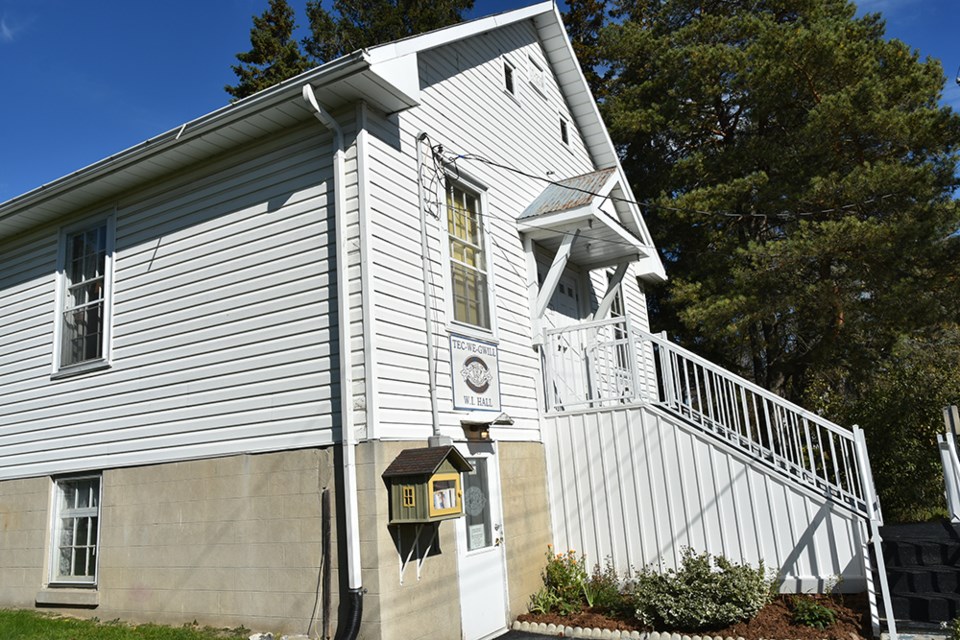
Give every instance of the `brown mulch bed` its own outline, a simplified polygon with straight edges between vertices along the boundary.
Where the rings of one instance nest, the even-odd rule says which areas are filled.
[[[869,611],[865,594],[847,594],[831,596],[812,596],[835,611],[837,620],[835,624],[822,630],[802,625],[794,625],[791,621],[792,614],[789,605],[789,596],[779,596],[762,610],[751,620],[722,629],[710,630],[668,630],[681,635],[742,638],[746,640],[775,639],[790,640],[865,640],[871,636]],[[521,614],[517,620],[574,627],[628,630],[645,630],[632,619],[610,617],[595,611],[586,611],[568,616],[561,616],[554,614]]]

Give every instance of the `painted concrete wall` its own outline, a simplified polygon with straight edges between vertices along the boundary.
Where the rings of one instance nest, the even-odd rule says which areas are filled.
[[[43,581],[49,524],[50,481],[46,477],[14,480],[0,481],[0,606],[28,608],[33,606],[36,593]]]
[[[50,599],[71,592],[84,592],[100,603],[95,607],[61,609],[71,614],[178,625],[193,621],[218,626],[246,626],[255,630],[303,633],[321,621],[314,618],[321,558],[320,489],[336,489],[332,448],[225,457],[103,471],[99,571],[97,591],[47,588],[49,506],[52,481],[48,478],[0,481],[3,514],[0,523],[0,604],[9,607],[33,608],[37,598]],[[332,571],[336,593],[336,517],[334,513]],[[334,626],[337,598],[333,593]]]
[[[676,567],[683,547],[723,555],[734,561],[777,569],[785,592],[815,592],[840,578],[843,590],[862,591],[866,585],[862,557],[864,538],[861,521],[854,515],[772,471],[751,463],[749,458],[654,408],[635,406],[602,411],[554,415],[545,419],[544,435],[547,454],[552,524],[557,549],[574,548],[587,554],[588,563],[602,563],[609,555],[620,572],[653,564],[663,569]]]
[[[499,446],[501,482],[503,489],[503,511],[505,526],[504,534],[508,572],[509,607],[512,621],[518,614],[526,613],[530,596],[542,587],[541,572],[545,565],[547,546],[552,543],[550,524],[549,500],[546,483],[546,461],[544,445],[537,443],[503,443]]]
[[[387,526],[389,500],[386,487],[380,475],[401,450],[425,446],[423,441],[363,443],[358,449],[358,481],[360,493],[363,583],[367,591],[361,637],[388,640],[418,639],[457,640],[461,638],[456,529],[453,521],[440,522],[436,539],[426,526],[421,533],[419,551],[415,546],[416,526]],[[540,575],[550,534],[543,445],[536,443],[502,442],[497,445],[501,478],[503,519],[509,600],[508,623],[527,610],[528,597],[540,587]],[[401,555],[405,558],[412,550],[413,554],[401,577]],[[418,558],[422,563],[420,578],[416,576]]]

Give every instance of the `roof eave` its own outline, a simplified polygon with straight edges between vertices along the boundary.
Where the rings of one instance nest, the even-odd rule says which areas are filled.
[[[161,134],[34,189],[0,204],[0,223],[15,217],[30,208],[137,163],[176,145],[184,143],[300,96],[302,86],[309,83],[319,88],[345,77],[366,71],[371,65],[367,54],[364,50],[351,54],[312,69],[239,101],[225,106]],[[409,101],[410,97],[398,91],[398,100]]]

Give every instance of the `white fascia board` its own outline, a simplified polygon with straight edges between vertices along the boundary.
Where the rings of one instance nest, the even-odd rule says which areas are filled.
[[[299,96],[303,85],[309,83],[319,88],[346,76],[366,70],[371,64],[361,50],[315,68],[232,104],[225,106],[152,138],[110,156],[0,204],[0,219],[18,214],[26,209],[85,183],[92,181],[158,153],[171,146],[183,143]]]
[[[390,89],[392,93],[405,96],[404,102],[411,106],[419,105],[420,99],[420,85],[417,52],[404,55],[371,62],[370,72],[376,76],[384,87]]]
[[[517,221],[517,230],[522,233],[527,233],[541,231],[554,232],[556,228],[566,226],[580,222],[586,222],[594,217],[596,209],[592,203],[567,211],[545,214],[531,218]]]
[[[552,19],[540,15],[535,22],[540,33],[542,42],[559,30],[562,34],[563,47],[547,53],[554,65],[559,62],[555,57],[559,55],[567,59],[576,70],[569,80],[561,83],[561,88],[565,96],[571,96],[581,92],[590,97],[586,103],[570,109],[576,124],[582,131],[591,127],[596,128],[600,134],[599,142],[592,142],[592,136],[586,141],[590,155],[598,169],[616,167],[622,189],[626,197],[631,202],[626,203],[646,245],[643,252],[647,257],[641,261],[646,271],[662,281],[666,279],[665,271],[648,229],[626,176],[608,131],[601,117],[597,103],[593,96],[571,44],[563,26],[563,21],[558,6],[554,5],[552,9]]]
[[[370,60],[373,64],[390,59],[404,57],[461,40],[504,26],[553,12],[557,7],[552,0],[457,24],[367,49]]]

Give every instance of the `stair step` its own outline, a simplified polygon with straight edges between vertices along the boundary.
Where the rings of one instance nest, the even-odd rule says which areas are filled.
[[[960,542],[921,540],[914,541],[902,540],[890,540],[884,539],[882,544],[884,559],[888,566],[899,567],[948,566],[960,564]]]
[[[960,594],[919,593],[911,595],[893,595],[892,600],[893,608],[897,619],[932,623],[949,622],[960,615]]]
[[[897,540],[883,541],[883,552],[885,560],[894,566],[906,567],[939,566],[945,565],[950,566],[960,563],[960,543],[921,540],[915,541]]]
[[[960,566],[925,566],[921,568],[887,567],[888,582],[892,593],[896,595],[904,595],[922,593],[955,594],[960,593]]]

